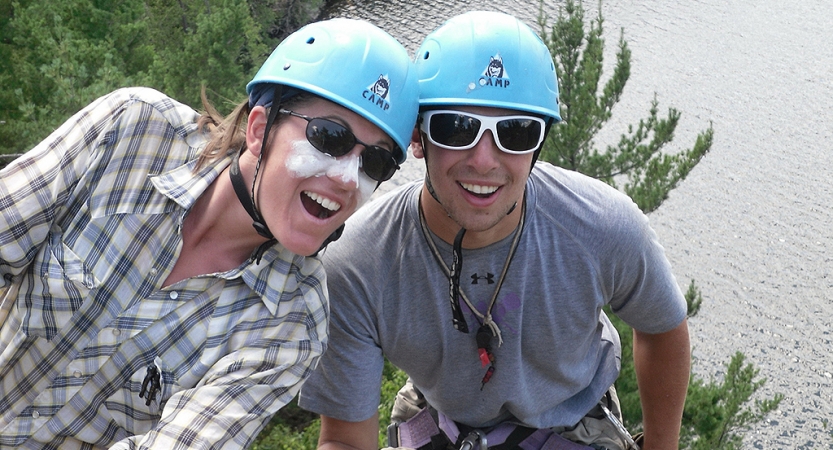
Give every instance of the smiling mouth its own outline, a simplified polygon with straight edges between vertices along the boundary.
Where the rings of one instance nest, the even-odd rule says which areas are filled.
[[[496,192],[500,188],[497,186],[491,186],[479,185],[468,183],[460,183],[461,186],[467,191],[479,197],[486,198]]]
[[[308,213],[320,219],[325,219],[330,217],[341,208],[341,205],[316,193],[308,191],[304,191],[301,197],[302,203]]]

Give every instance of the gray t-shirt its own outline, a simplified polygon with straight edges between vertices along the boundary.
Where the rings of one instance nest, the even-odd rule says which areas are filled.
[[[620,347],[617,333],[600,308],[609,303],[615,313],[634,328],[651,334],[669,331],[684,321],[687,305],[647,218],[627,196],[599,181],[539,161],[527,182],[526,219],[519,245],[491,314],[502,332],[503,346],[492,340],[496,371],[481,391],[481,381],[487,369],[480,364],[475,337],[480,322],[463,303],[463,311],[470,330],[467,335],[453,328],[449,295],[449,281],[426,242],[417,213],[421,182],[406,185],[360,209],[348,222],[344,235],[322,254],[328,276],[331,313],[329,348],[301,392],[300,405],[307,410],[346,421],[363,421],[377,412],[384,356],[406,372],[431,405],[456,421],[472,426],[487,426],[504,419],[539,428],[574,425],[595,404],[619,375]],[[513,239],[513,235],[484,248],[463,251],[461,288],[482,314],[491,299]],[[431,235],[447,265],[451,263],[451,246]]]

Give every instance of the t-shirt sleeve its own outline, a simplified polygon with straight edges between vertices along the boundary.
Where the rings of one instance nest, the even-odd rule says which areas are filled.
[[[606,267],[605,273],[609,274],[605,280],[611,296],[610,305],[614,313],[633,328],[646,333],[660,333],[672,330],[685,319],[687,311],[686,303],[666,255],[656,233],[649,225],[648,217],[639,210],[628,198],[615,208],[609,236],[602,249],[600,263]]]
[[[378,316],[374,301],[379,298],[367,281],[383,275],[375,272],[372,277],[357,272],[356,267],[369,268],[375,261],[384,259],[369,253],[375,247],[366,241],[356,231],[358,227],[348,227],[346,233],[336,242],[329,245],[322,258],[327,274],[331,313],[329,345],[318,366],[301,390],[299,405],[306,410],[341,420],[355,422],[369,419],[378,409],[384,358],[379,343],[376,321]],[[370,258],[370,264],[363,264]],[[359,263],[356,259],[366,259]]]

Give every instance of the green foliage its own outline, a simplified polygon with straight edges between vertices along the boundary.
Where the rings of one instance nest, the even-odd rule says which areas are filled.
[[[249,12],[249,7],[245,0],[222,0],[210,4],[201,0],[182,1],[175,3],[162,0],[150,0],[154,7],[149,10],[150,35],[155,37],[153,44],[155,50],[153,59],[145,75],[145,84],[157,87],[169,95],[191,105],[199,105],[201,86],[206,85],[214,91],[214,95],[228,101],[220,105],[220,112],[229,113],[230,105],[239,103],[245,96],[244,88],[268,53],[267,49],[262,43],[259,29]]]
[[[317,416],[299,409],[294,401],[278,412],[267,427],[262,431],[253,445],[252,450],[303,450],[315,448],[320,428],[320,421]],[[381,400],[379,407],[379,447],[386,447],[386,427],[389,423],[395,395],[407,380],[407,375],[386,360],[382,375]]]
[[[695,285],[694,280],[692,280],[688,288],[686,293],[684,294],[687,305],[687,317],[693,317],[698,314],[702,304],[703,299],[701,294],[699,290]]]
[[[744,355],[737,351],[727,366],[727,370],[722,382],[711,381],[708,383],[692,377],[689,387],[684,413],[681,446],[688,449],[699,450],[710,450],[721,449],[732,450],[742,448],[742,436],[736,432],[747,429],[749,425],[762,420],[770,412],[776,410],[784,396],[778,392],[772,399],[758,400],[754,401],[754,408],[744,407],[749,401],[754,393],[765,383],[765,379],[757,379],[759,371],[750,364],[744,365]]]
[[[326,2],[322,0],[249,0],[252,15],[257,22],[264,40],[272,48],[278,44],[282,39],[314,19],[317,14]]]
[[[539,16],[542,37],[554,57],[559,78],[562,123],[553,127],[541,152],[541,159],[604,181],[617,188],[617,180],[625,179],[623,189],[645,213],[655,210],[667,196],[711,148],[713,133],[712,127],[699,134],[693,148],[674,154],[667,154],[662,151],[672,139],[681,114],[675,108],[669,108],[666,118],[658,117],[658,101],[654,98],[647,118],[640,120],[637,126],[631,125],[616,146],[609,146],[603,153],[595,148],[593,138],[611,117],[614,105],[619,101],[630,74],[631,53],[624,38],[624,29],[620,35],[613,74],[600,90],[604,59],[603,20],[600,2],[598,17],[586,28],[582,4],[569,0],[564,5],[555,24],[547,31],[547,22],[542,10]]]
[[[317,416],[301,409],[296,405],[298,401],[294,400],[283,408],[279,412],[261,432],[251,446],[251,450],[307,450],[316,448],[320,427],[320,421]]]
[[[142,32],[140,25],[136,25],[141,9],[138,3],[134,5],[112,1],[69,0],[50,2],[23,1],[11,3],[11,15],[7,21],[1,22],[2,48],[0,53],[0,110],[0,153],[23,152],[44,137],[63,121],[95,98],[109,91],[120,81],[132,82],[128,57],[135,54],[138,59],[142,53],[141,45],[136,39]]]
[[[386,428],[390,421],[393,405],[396,394],[399,390],[407,381],[407,375],[402,371],[386,360],[383,372],[381,395],[381,400],[379,408],[379,421],[380,425],[379,436],[379,443],[381,447],[385,447],[387,442],[387,433]]]
[[[140,85],[152,87],[196,108],[200,108],[200,90],[204,84],[221,113],[227,113],[245,97],[245,86],[271,51],[283,37],[313,18],[322,4],[323,0],[117,0],[0,0],[0,168],[7,159],[1,156],[23,153],[43,139],[69,117],[95,99],[119,87]]]

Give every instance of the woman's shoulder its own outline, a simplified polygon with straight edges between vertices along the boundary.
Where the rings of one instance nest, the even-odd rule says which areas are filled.
[[[101,98],[113,109],[121,107],[127,115],[135,111],[141,117],[148,117],[148,113],[157,114],[172,126],[178,129],[184,127],[192,128],[199,115],[195,109],[157,90],[147,87],[125,87],[112,92]]]

